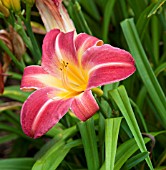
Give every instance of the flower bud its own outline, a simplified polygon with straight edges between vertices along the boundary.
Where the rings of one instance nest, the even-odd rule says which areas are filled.
[[[20,1],[21,0],[1,0],[3,4],[6,8],[15,12],[19,12],[21,10]]]
[[[8,17],[10,14],[8,9],[2,4],[1,0],[0,1],[0,12],[4,14],[5,17]]]
[[[31,26],[34,33],[41,34],[45,35],[46,33],[46,31],[44,27],[40,24],[36,22],[32,21],[30,22],[31,24]]]
[[[62,0],[36,0],[36,6],[38,9],[44,24],[47,31],[48,32],[53,29],[55,28],[59,29],[64,32],[68,32],[72,31],[76,29],[72,21],[69,16],[67,11],[63,5],[62,2]],[[76,31],[75,34],[76,36]]]

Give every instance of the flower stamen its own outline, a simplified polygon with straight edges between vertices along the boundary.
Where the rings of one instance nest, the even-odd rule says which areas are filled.
[[[83,74],[78,74],[79,69],[78,71],[74,66],[70,65],[69,64],[69,63],[63,60],[62,60],[60,64],[60,68],[59,68],[61,71],[61,79],[63,83],[64,88],[69,91],[78,92],[76,93],[84,91],[86,89],[86,85],[87,85],[85,78],[81,75]]]

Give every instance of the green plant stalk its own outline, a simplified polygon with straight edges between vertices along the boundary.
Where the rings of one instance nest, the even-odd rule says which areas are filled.
[[[30,38],[31,42],[33,46],[33,50],[35,54],[34,58],[36,63],[41,59],[41,51],[39,47],[33,32],[32,29],[30,22],[31,14],[31,7],[27,2],[26,7],[26,19],[23,20],[27,29],[28,34]]]
[[[118,1],[120,2],[121,10],[122,8],[122,13],[124,17],[124,18],[128,18],[128,14],[127,3],[123,0]]]
[[[161,88],[150,65],[148,60],[144,51],[137,32],[133,19],[127,19],[121,23],[122,29],[124,33],[126,39],[131,52],[136,62],[137,70],[138,70],[141,77],[150,96],[152,101],[158,112],[158,114],[160,117],[160,121],[165,128],[166,126],[166,99],[164,93]]]
[[[29,37],[30,37],[32,45],[34,46],[32,46],[33,48],[34,58],[36,63],[38,63],[38,62],[41,58],[41,52],[38,45],[35,37],[32,31],[32,29],[30,23],[25,23]]]
[[[156,71],[154,71],[156,76],[157,76],[162,72],[166,70],[166,62],[164,62],[158,66],[155,70]]]
[[[0,47],[6,52],[16,65],[19,69],[19,70],[23,72],[24,68],[24,67],[17,59],[10,50],[1,39],[0,42]]]
[[[11,134],[7,135],[0,137],[0,144],[6,143],[10,141],[12,141],[18,138],[18,135],[14,134]]]
[[[13,12],[11,11],[10,10],[10,14],[8,18],[7,19],[7,24],[9,27],[10,23],[13,27],[15,22],[15,17]]]
[[[158,32],[159,28],[159,24],[157,16],[153,16],[152,19],[152,43],[153,47],[154,61],[155,66],[157,66],[159,61],[159,30]]]
[[[128,140],[123,143],[118,147],[116,155],[115,170],[120,170],[124,163],[136,152],[139,148],[135,140],[134,139],[130,139]],[[166,133],[166,131],[159,131],[161,132],[149,133],[153,136],[157,136],[161,134]],[[149,142],[150,140],[151,139],[146,137],[145,136],[144,141],[145,144]]]
[[[62,139],[65,140],[66,140],[77,133],[78,130],[76,126],[77,125],[73,126],[64,130],[63,129],[62,135]]]
[[[23,27],[22,22],[22,21],[18,15],[17,18],[18,23],[14,25],[15,30],[17,31],[22,38],[27,48],[29,49],[33,56],[35,56],[35,55],[32,45],[30,38],[28,37]]]
[[[105,158],[104,157],[104,142],[103,138],[104,140],[105,128],[105,120],[102,114],[100,113],[99,112],[99,117],[98,122],[99,120],[98,125],[98,133],[99,143],[98,141],[99,145],[99,158],[100,164],[103,164]]]
[[[5,17],[3,13],[1,11],[0,14],[0,18],[4,19],[5,21]]]
[[[7,110],[2,113],[5,113],[4,116],[6,120],[7,121],[14,125],[15,126],[19,129],[20,127],[20,120],[19,122],[17,118],[16,120],[14,116],[12,115],[16,114],[12,112],[11,114],[10,110]]]
[[[146,9],[147,3],[146,5],[146,1],[141,1],[141,2],[140,4],[140,0],[127,0],[128,2],[128,3],[132,9],[133,10],[135,19],[137,20],[144,9],[145,7]]]
[[[92,35],[92,33],[87,23],[81,10],[81,6],[80,5],[76,0],[72,0],[74,9],[77,15],[75,16],[77,17],[80,24],[83,30],[84,31],[90,35]]]
[[[90,17],[91,18],[94,20],[95,18],[96,21],[100,21],[100,15],[98,10],[96,6],[96,2],[93,0],[82,0],[78,2],[80,3],[80,5],[86,10]]]
[[[133,135],[135,139],[137,144],[142,152],[147,152],[147,150],[142,136],[138,125],[134,114],[131,106],[130,103],[127,93],[124,86],[121,86],[116,89],[109,92],[109,94],[113,99],[119,108],[123,115]],[[145,159],[150,169],[153,170],[153,167],[151,161],[149,157],[148,157]]]
[[[7,74],[11,75],[11,78],[14,79],[21,80],[22,79],[22,75],[11,71],[8,71]]]
[[[96,101],[99,106],[101,114],[102,114],[104,118],[108,118],[109,117],[108,113],[106,113],[102,107],[101,103],[97,97],[96,100]]]
[[[156,168],[157,167],[158,167],[162,165],[162,163],[164,163],[166,159],[166,149],[165,149],[160,156],[158,160]]]
[[[27,2],[26,5],[26,19],[25,19],[27,23],[30,23],[31,17],[31,8],[32,8]]]
[[[140,110],[142,110],[145,100],[147,96],[147,90],[145,86],[142,86],[138,94],[136,101],[136,103]]]
[[[104,12],[103,28],[103,35],[102,40],[103,38],[104,42],[108,42],[108,35],[109,29],[110,19],[113,11],[114,3],[115,5],[115,0],[110,0],[112,1],[107,1]]]
[[[146,34],[147,30],[147,26],[148,28],[150,18],[147,18],[147,16],[151,9],[153,8],[154,4],[155,3],[151,3],[149,6],[142,11],[136,23],[136,25],[138,33],[140,36],[141,42],[144,38],[148,43],[148,39],[146,38],[147,36],[147,32]],[[145,43],[147,44],[146,41]],[[151,46],[151,41],[150,44]]]
[[[79,123],[78,125],[81,135],[81,137],[84,148],[87,164],[89,170],[98,170],[99,168],[99,157],[97,147],[97,141],[95,131],[94,122],[93,118],[90,118],[90,119],[83,123]]]
[[[72,148],[75,147],[81,146],[82,144],[81,140],[78,140],[80,139],[74,141],[71,139],[68,141],[63,140],[65,139],[61,139],[57,142],[54,141],[54,145],[51,147],[47,147],[47,149],[42,153],[41,157],[37,159],[37,160],[33,166],[32,170],[37,170],[41,169],[45,170],[46,169],[53,170],[57,169],[57,168],[62,161],[63,161],[65,157]],[[47,144],[43,146],[45,147]]]
[[[14,127],[11,127],[5,124],[2,124],[1,122],[0,126],[0,130],[2,130],[10,132],[22,137],[29,138],[21,131],[22,130]]]
[[[23,169],[22,170],[24,169],[25,170],[31,169],[31,168],[35,162],[34,158],[28,158],[24,157],[26,158],[9,158],[1,160],[0,161],[0,169],[7,170],[11,169],[19,170]]]
[[[150,17],[155,14],[160,7],[166,2],[166,0],[158,0],[157,2],[151,11],[149,12],[148,17]]]
[[[149,156],[149,153],[147,152],[142,152],[144,153],[140,153],[134,156],[127,160],[127,161],[123,167],[124,170],[128,170],[132,168],[141,162],[147,157]]]
[[[78,128],[75,127],[77,126],[74,126],[63,130],[61,130],[57,133],[56,134],[53,138],[42,147],[35,156],[35,160],[36,158],[40,163],[40,161],[44,161],[45,160],[53,154],[57,149],[57,148],[61,146],[61,144],[62,144],[68,140],[74,135],[77,133],[78,129]],[[57,126],[58,124],[55,127],[59,128]],[[34,165],[37,166],[39,165]]]
[[[59,140],[61,141],[56,142],[56,144],[52,145],[54,146],[50,148],[47,152],[43,154],[41,158],[37,160],[33,166],[32,170],[47,169],[53,170],[51,168],[52,164],[50,163],[52,156],[55,160],[54,156],[56,156],[54,155],[58,153],[59,154],[62,149],[63,149],[65,145],[65,141],[63,140]],[[48,165],[49,162],[50,166]],[[56,160],[53,161],[56,162]],[[47,167],[49,166],[49,168]]]
[[[166,24],[165,19],[163,15],[163,13],[162,13],[158,15],[158,17],[165,31],[166,31]]]
[[[148,129],[144,118],[139,108],[136,104],[131,98],[130,101],[130,102],[133,107],[135,107],[136,110],[141,120],[143,126],[146,133],[148,133]]]
[[[119,118],[114,118],[106,119],[105,122],[106,122],[105,125],[105,162],[106,170],[114,170],[115,159],[117,146],[118,137],[120,125],[122,118],[123,117],[117,117]]]
[[[119,170],[123,169],[121,168],[126,161],[136,152],[139,148],[134,138],[133,138],[131,139],[130,139],[126,141],[119,146],[118,146],[116,154],[116,157],[114,170]],[[166,131],[158,131],[160,132],[150,133],[153,137],[157,136],[161,134],[166,133]],[[145,144],[149,142],[150,140],[151,139],[146,137],[145,136],[144,141]],[[100,169],[101,170],[105,170],[105,161]]]

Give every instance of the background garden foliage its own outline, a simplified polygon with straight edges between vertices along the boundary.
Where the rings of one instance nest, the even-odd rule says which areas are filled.
[[[69,0],[64,0],[63,2],[71,17],[78,33],[83,32],[93,35],[112,45],[129,51],[135,59],[137,70],[132,76],[123,81],[101,87],[105,95],[98,97],[95,93],[94,95],[101,109],[94,116],[85,122],[80,121],[69,112],[44,136],[38,139],[32,139],[26,136],[22,131],[20,123],[20,111],[22,104],[31,93],[20,91],[20,81],[22,77],[24,67],[30,65],[35,65],[40,64],[42,42],[45,32],[42,21],[35,4],[26,1],[21,2],[21,6],[10,7],[10,11],[0,3],[0,93],[0,158],[0,169],[7,170],[52,170],[56,169],[61,170],[86,170],[105,170],[134,169],[138,170],[149,169],[163,170],[166,169],[166,137],[165,133],[166,123],[166,99],[165,97],[166,87],[166,7],[165,0]]]

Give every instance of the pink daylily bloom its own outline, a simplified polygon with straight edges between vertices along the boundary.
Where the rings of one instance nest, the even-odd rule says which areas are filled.
[[[102,41],[92,36],[83,33],[79,34],[74,38],[74,31],[66,33],[61,32],[57,29],[55,29],[46,34],[43,43],[42,50],[43,50],[41,66],[29,66],[25,68],[20,89],[27,91],[32,90],[37,90],[32,93],[23,105],[21,113],[21,122],[23,130],[28,136],[35,138],[39,137],[45,133],[57,123],[66,113],[70,108],[80,120],[84,121],[94,115],[99,108],[92,94],[91,89],[95,87],[119,81],[128,77],[135,72],[134,60],[130,54],[126,51],[107,44],[104,45]]]
[[[48,32],[53,29],[59,29],[64,32],[67,32],[75,30],[74,24],[73,23],[68,14],[67,10],[65,8],[62,3],[62,0],[36,0],[36,6],[38,9],[41,16],[43,22],[46,28],[47,32]]]

